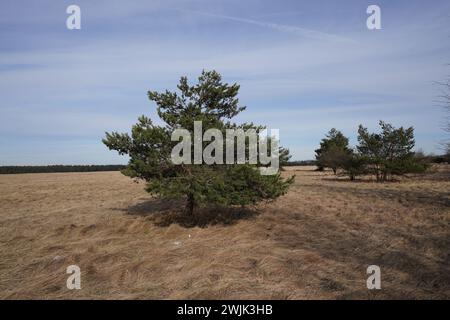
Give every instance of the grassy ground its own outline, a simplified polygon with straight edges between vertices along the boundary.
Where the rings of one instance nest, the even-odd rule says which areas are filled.
[[[0,175],[0,298],[50,298],[92,298],[96,299],[119,298],[165,299],[169,298],[208,299],[309,299],[450,298],[450,186],[449,169],[442,167],[434,174],[383,184],[367,181],[352,182],[334,178],[329,172],[319,173],[308,167],[290,167],[285,174],[297,174],[296,182],[288,194],[275,202],[248,209],[199,211],[193,224],[178,213],[183,203],[153,201],[143,190],[143,185],[134,183],[117,172]],[[66,285],[66,267],[72,263],[81,267],[81,290],[67,290]],[[366,285],[366,267],[372,264],[380,266],[382,290],[367,290]]]

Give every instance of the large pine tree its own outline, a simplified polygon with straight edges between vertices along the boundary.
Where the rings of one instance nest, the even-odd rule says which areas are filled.
[[[186,199],[186,211],[192,215],[196,206],[217,205],[225,206],[254,204],[260,201],[274,199],[286,193],[289,186],[293,181],[293,177],[286,179],[282,178],[279,172],[273,175],[262,175],[256,164],[215,164],[209,165],[204,162],[200,164],[174,164],[171,159],[172,148],[179,142],[171,140],[171,133],[176,129],[187,129],[193,136],[194,130],[194,121],[202,121],[202,133],[211,128],[219,129],[225,137],[225,129],[254,129],[258,131],[264,128],[251,123],[237,124],[230,120],[244,110],[245,106],[240,106],[238,98],[239,85],[223,83],[220,74],[214,71],[203,71],[196,85],[190,85],[186,77],[181,77],[178,87],[179,92],[166,91],[161,93],[148,91],[148,98],[156,103],[158,116],[165,122],[164,126],[155,125],[149,117],[141,116],[131,130],[131,134],[114,132],[106,134],[103,143],[111,150],[117,150],[120,155],[129,155],[129,163],[122,173],[130,177],[147,181],[146,190],[152,194],[164,198]],[[280,163],[290,158],[287,149],[280,148]]]

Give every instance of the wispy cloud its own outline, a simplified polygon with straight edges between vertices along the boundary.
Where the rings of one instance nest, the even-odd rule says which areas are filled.
[[[257,26],[285,33],[307,38],[316,40],[338,42],[351,42],[352,40],[346,37],[341,36],[337,35],[295,26],[274,23],[254,20],[250,19],[217,14],[199,11],[189,10],[180,10],[183,12],[194,14],[202,16],[210,17],[228,20],[243,23]]]
[[[100,143],[105,131],[127,131],[139,114],[147,114],[158,122],[154,105],[146,96],[147,90],[174,90],[180,75],[187,75],[192,82],[202,69],[217,69],[227,82],[238,82],[241,86],[239,98],[248,108],[237,121],[251,121],[280,129],[283,143],[292,150],[294,159],[305,159],[313,157],[316,146],[326,131],[334,126],[342,129],[354,142],[356,125],[362,123],[375,130],[379,119],[398,124],[416,127],[417,146],[427,151],[435,151],[444,134],[440,127],[444,112],[432,103],[440,92],[431,82],[443,79],[448,75],[449,27],[443,17],[448,17],[448,4],[437,0],[435,8],[417,0],[416,15],[402,11],[409,6],[399,4],[395,6],[383,5],[383,30],[371,32],[365,28],[365,8],[350,22],[335,13],[322,17],[324,2],[263,2],[259,8],[255,8],[255,3],[232,0],[221,2],[160,1],[155,5],[142,1],[128,3],[116,2],[110,7],[108,1],[96,2],[79,0],[85,18],[82,30],[72,32],[64,29],[65,8],[60,2],[56,8],[50,0],[46,8],[37,5],[26,10],[15,1],[9,1],[0,15],[0,38],[5,39],[0,46],[0,164],[34,163],[97,163],[116,162],[118,158]],[[337,4],[327,0],[327,6],[337,6],[346,14],[355,9],[356,0]],[[285,13],[302,11],[302,27],[297,26],[297,18]],[[340,30],[332,34],[322,30]]]

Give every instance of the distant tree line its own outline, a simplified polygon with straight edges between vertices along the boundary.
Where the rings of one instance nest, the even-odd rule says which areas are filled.
[[[284,162],[284,166],[313,166],[317,165],[317,161],[315,160],[302,160],[300,161],[289,161],[285,163]]]
[[[320,148],[316,150],[316,159],[319,170],[323,170],[323,168],[331,168],[335,174],[341,173],[345,174],[352,180],[361,175],[371,175],[375,176],[378,182],[382,182],[392,180],[394,176],[404,175],[410,173],[423,173],[429,166],[430,158],[425,156],[422,152],[414,152],[413,150],[415,143],[413,127],[405,128],[396,128],[390,124],[380,121],[379,123],[381,132],[375,133],[368,132],[368,129],[360,125],[358,131],[358,145],[354,148],[349,147],[349,139],[342,134],[339,130],[331,129],[326,136],[320,143]]]
[[[0,166],[0,174],[8,174],[31,173],[44,173],[67,172],[87,172],[110,171],[118,171],[124,169],[126,165],[50,165],[46,166]]]

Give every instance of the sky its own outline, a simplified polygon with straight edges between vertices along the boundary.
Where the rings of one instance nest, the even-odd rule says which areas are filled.
[[[439,103],[440,87],[434,82],[445,80],[450,74],[450,1],[400,0],[293,1],[215,0],[185,1],[114,1],[110,0],[82,1],[41,1],[1,0],[0,11],[0,165],[95,164],[118,164],[127,162],[127,158],[107,149],[101,141],[106,131],[128,132],[139,116],[145,114],[161,125],[154,103],[148,100],[147,90],[175,90],[180,77],[187,76],[193,84],[202,70],[215,70],[222,74],[224,81],[241,85],[239,100],[248,108],[236,118],[236,122],[251,121],[280,131],[281,144],[290,149],[293,160],[313,159],[315,149],[328,130],[335,127],[348,136],[353,146],[357,144],[357,128],[360,123],[375,132],[380,119],[398,126],[415,127],[416,147],[426,152],[441,153],[441,142],[448,138],[442,128],[446,112]],[[81,8],[81,30],[68,30],[66,8],[73,3]],[[377,4],[381,10],[381,30],[369,30],[366,25],[368,5]]]

